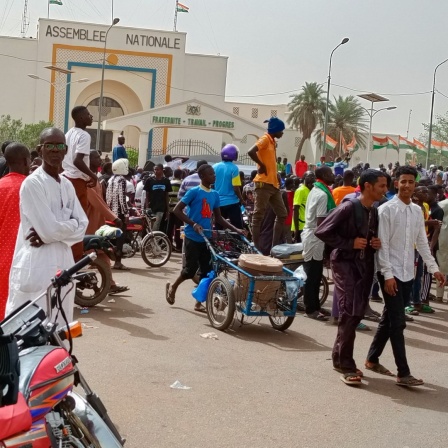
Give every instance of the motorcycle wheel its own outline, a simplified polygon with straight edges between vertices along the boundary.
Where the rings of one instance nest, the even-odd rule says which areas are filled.
[[[144,261],[148,266],[155,267],[160,267],[167,263],[170,258],[171,254],[171,244],[169,239],[167,235],[159,231],[155,231],[145,236],[142,242],[141,249],[141,254]]]
[[[76,287],[75,302],[78,305],[84,307],[92,307],[102,302],[109,292],[111,287],[112,276],[110,268],[103,260],[96,258],[86,270],[86,274],[88,278],[77,283]]]

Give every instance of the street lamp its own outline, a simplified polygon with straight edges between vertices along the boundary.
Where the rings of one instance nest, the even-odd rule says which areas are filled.
[[[117,24],[120,20],[119,18],[115,18],[112,23],[109,27],[107,31],[105,36],[103,56],[102,65],[102,72],[100,90],[100,95],[98,111],[99,112],[97,128],[97,134],[95,150],[99,151],[100,140],[100,136],[102,117],[103,98],[104,84],[105,65],[107,40],[108,34],[112,27]]]
[[[396,106],[385,107],[381,109],[375,110],[373,108],[374,103],[378,102],[382,102],[389,101],[389,99],[373,93],[369,94],[358,95],[358,97],[365,99],[371,102],[371,106],[370,110],[363,107],[361,108],[366,111],[370,118],[369,131],[367,146],[367,162],[369,162],[371,148],[372,132],[372,121],[374,116],[379,112],[383,110],[392,110],[396,109]]]
[[[448,59],[446,59],[435,67],[433,79],[432,99],[431,104],[430,120],[429,131],[428,144],[428,148],[426,162],[426,169],[428,169],[429,159],[430,149],[431,147],[432,131],[433,114],[434,108],[435,91],[436,77],[436,73],[438,68],[442,65],[448,61]]]
[[[31,78],[36,80],[40,80],[48,83],[54,87],[54,88],[58,89],[71,84],[76,83],[81,83],[88,82],[90,78],[83,78],[59,85],[46,79],[42,78],[35,74],[28,74],[27,76]]]
[[[322,149],[322,154],[320,155],[324,156],[325,152],[326,139],[327,133],[328,116],[329,100],[330,89],[331,73],[331,68],[332,58],[333,54],[337,48],[338,48],[342,45],[347,43],[350,39],[346,37],[341,42],[341,43],[336,46],[331,53],[330,57],[329,66],[328,79],[327,88],[326,107],[325,111],[324,130],[323,144]]]

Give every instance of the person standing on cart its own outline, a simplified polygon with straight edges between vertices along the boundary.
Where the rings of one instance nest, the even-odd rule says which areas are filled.
[[[166,300],[172,306],[175,302],[175,296],[177,289],[185,280],[193,278],[199,267],[201,274],[201,278],[205,278],[212,269],[211,262],[211,255],[203,238],[200,233],[208,234],[212,227],[212,217],[216,223],[225,228],[240,234],[244,234],[243,230],[238,229],[224,219],[221,214],[219,195],[216,191],[211,189],[211,185],[215,183],[216,178],[214,170],[210,165],[206,164],[201,166],[197,171],[201,181],[200,185],[189,190],[178,203],[173,212],[177,217],[185,223],[185,266],[178,277],[173,284],[168,282],[166,286]],[[200,312],[206,312],[205,308],[200,302],[196,302],[194,310]],[[188,214],[185,214],[185,207],[188,207]]]
[[[282,198],[279,181],[277,175],[276,146],[276,140],[282,137],[285,126],[284,122],[276,117],[271,117],[268,121],[268,126],[267,133],[260,138],[256,143],[248,152],[250,158],[258,164],[258,173],[254,180],[255,186],[255,207],[253,217],[252,232],[254,245],[258,248],[260,241],[260,233],[261,225],[267,210],[269,204],[272,208],[276,216],[273,234],[273,244],[274,246],[280,243],[283,233],[283,228],[284,222],[288,214]]]
[[[357,384],[361,382],[362,373],[357,368],[353,357],[354,343],[356,335],[356,328],[363,318],[368,302],[374,275],[374,259],[375,251],[381,248],[381,242],[378,237],[378,215],[377,208],[373,207],[373,203],[380,200],[387,190],[387,179],[385,173],[378,170],[369,169],[362,172],[359,183],[361,191],[359,198],[348,200],[335,209],[320,225],[315,232],[315,236],[334,249],[331,254],[330,259],[335,289],[337,293],[339,309],[338,331],[332,355],[334,369],[342,373],[341,379],[347,384]]]

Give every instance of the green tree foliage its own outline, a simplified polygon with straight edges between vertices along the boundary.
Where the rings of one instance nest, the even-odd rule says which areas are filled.
[[[133,147],[126,147],[126,151],[128,155],[129,165],[129,167],[134,168],[136,168],[138,164],[138,160],[139,150]]]
[[[326,102],[324,98],[324,92],[321,84],[314,82],[312,83],[306,83],[301,89],[300,93],[291,96],[292,99],[288,105],[290,113],[287,122],[292,128],[300,131],[302,135],[301,139],[299,143],[296,155],[296,162],[300,157],[305,140],[310,139],[318,124],[322,125],[325,112],[325,108]]]
[[[338,143],[334,151],[327,151],[326,156],[333,160],[345,151],[340,144],[342,136],[347,144],[351,142],[354,136],[358,144],[362,147],[366,145],[366,140],[365,136],[368,131],[365,109],[360,104],[356,97],[352,96],[344,97],[340,96],[334,98],[334,102],[330,103],[328,116],[327,133],[330,137]],[[315,131],[316,144],[320,147],[322,140],[322,135],[323,127]]]
[[[44,121],[42,120],[37,123],[28,124],[24,124],[21,119],[14,119],[9,115],[2,115],[0,118],[0,142],[3,142],[7,140],[16,141],[22,143],[32,150],[36,147],[39,141],[39,136],[42,130],[53,125],[51,122]]]
[[[446,112],[445,115],[436,115],[432,127],[432,140],[442,141],[448,143],[448,112]],[[445,166],[448,166],[448,158],[446,155],[437,153],[433,150],[431,150],[428,165],[433,164]],[[420,136],[419,139],[425,146],[428,146],[429,130],[429,123],[423,123],[424,131]],[[426,164],[426,157],[418,155],[417,158],[418,162],[425,166]]]

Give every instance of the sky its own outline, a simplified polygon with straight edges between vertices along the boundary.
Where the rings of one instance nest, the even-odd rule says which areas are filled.
[[[191,12],[178,15],[178,31],[187,32],[187,53],[218,54],[229,57],[226,94],[229,101],[275,104],[287,103],[291,94],[299,91],[305,82],[327,83],[330,52],[346,37],[350,39],[348,43],[338,48],[333,55],[330,96],[343,96],[374,92],[389,98],[389,102],[377,107],[397,106],[396,110],[379,112],[373,119],[373,132],[407,135],[409,115],[412,109],[408,138],[418,138],[423,131],[422,123],[429,123],[434,68],[448,57],[447,34],[448,1],[440,0],[239,0],[182,0]],[[111,7],[113,2],[115,17],[120,17],[120,25],[159,30],[172,30],[175,0],[62,0],[63,6],[51,5],[50,18],[107,24],[111,22]],[[0,35],[20,36],[24,0],[0,0]],[[448,110],[448,62],[438,69],[434,113],[444,115]],[[30,23],[27,35],[35,37],[38,17],[47,17],[47,0],[29,0]],[[370,103],[361,99],[363,106],[370,109]],[[1,49],[0,53],[7,53],[7,49]]]

